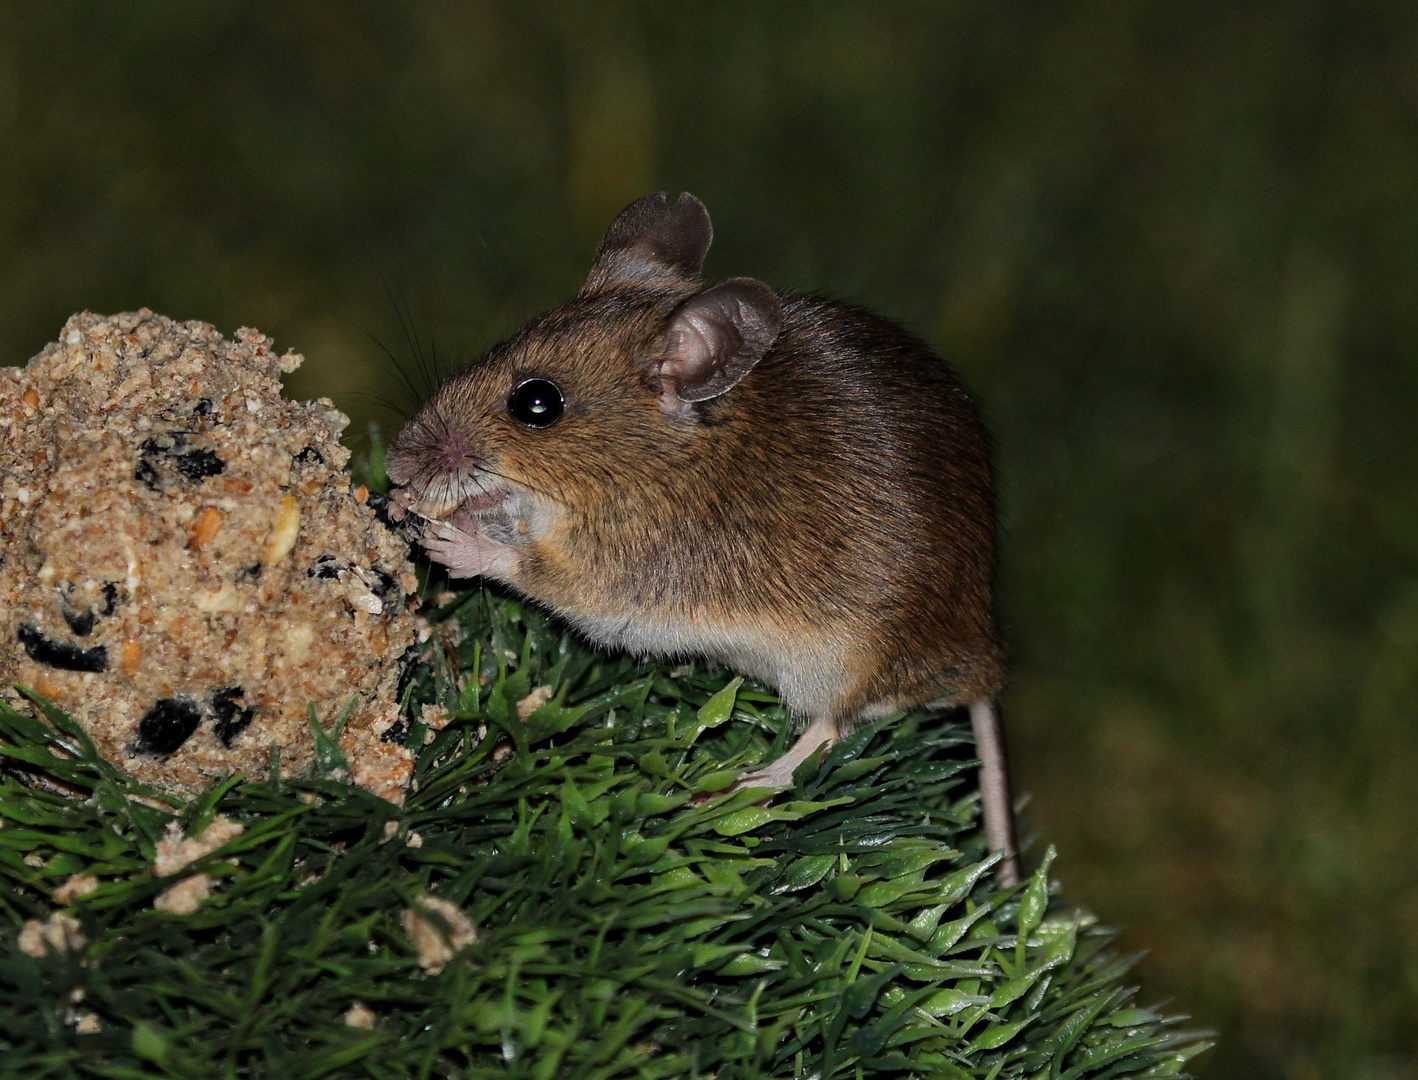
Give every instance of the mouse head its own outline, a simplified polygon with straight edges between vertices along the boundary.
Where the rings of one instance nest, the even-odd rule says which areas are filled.
[[[662,192],[639,199],[620,214],[606,232],[582,292],[571,303],[538,318],[439,387],[397,435],[388,454],[387,471],[408,504],[435,518],[459,508],[488,509],[519,488],[569,506],[615,487],[652,484],[673,458],[691,450],[709,401],[722,398],[751,372],[777,339],[781,313],[775,293],[759,281],[740,277],[703,289],[698,277],[713,234],[704,204],[686,192],[672,205]]]

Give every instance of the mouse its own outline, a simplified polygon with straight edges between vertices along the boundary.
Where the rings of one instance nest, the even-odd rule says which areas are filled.
[[[706,206],[693,195],[656,193],[634,201],[608,226],[579,295],[530,322],[439,385],[399,430],[386,453],[393,517],[419,524],[419,544],[453,577],[494,579],[551,610],[595,644],[648,658],[703,657],[771,686],[806,729],[780,758],[740,777],[737,786],[789,790],[798,766],[859,724],[919,706],[969,706],[979,754],[985,835],[1006,885],[1019,879],[997,694],[1004,684],[1005,660],[994,611],[996,504],[987,440],[975,408],[955,374],[923,342],[890,320],[838,300],[774,289],[748,276],[706,284],[701,271],[714,234]]]

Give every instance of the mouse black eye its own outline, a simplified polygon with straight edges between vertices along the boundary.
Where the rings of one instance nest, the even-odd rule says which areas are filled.
[[[508,411],[515,421],[525,426],[539,429],[550,427],[560,419],[564,410],[564,399],[557,385],[549,380],[533,378],[520,383],[511,393],[507,402]]]

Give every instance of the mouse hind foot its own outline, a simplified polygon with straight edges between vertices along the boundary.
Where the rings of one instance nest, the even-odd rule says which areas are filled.
[[[833,745],[841,735],[836,720],[825,717],[820,717],[813,720],[807,729],[784,754],[766,766],[744,773],[727,792],[732,792],[750,788],[767,788],[775,793],[791,789],[794,784],[793,774],[818,748]]]

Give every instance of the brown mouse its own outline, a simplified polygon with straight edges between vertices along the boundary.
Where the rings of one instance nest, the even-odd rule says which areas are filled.
[[[777,688],[787,709],[811,723],[789,752],[740,783],[785,790],[806,756],[856,723],[922,704],[971,705],[982,757],[987,833],[1014,876],[1008,795],[993,699],[1004,681],[1003,652],[992,611],[995,505],[986,441],[974,408],[953,373],[918,340],[889,321],[842,303],[773,290],[755,279],[735,278],[706,288],[698,276],[713,235],[708,214],[696,197],[654,194],[630,204],[608,229],[581,294],[538,318],[440,386],[395,437],[386,460],[397,513],[409,510],[429,519],[420,543],[455,576],[494,578],[549,607],[598,644],[646,656],[706,656]]]

